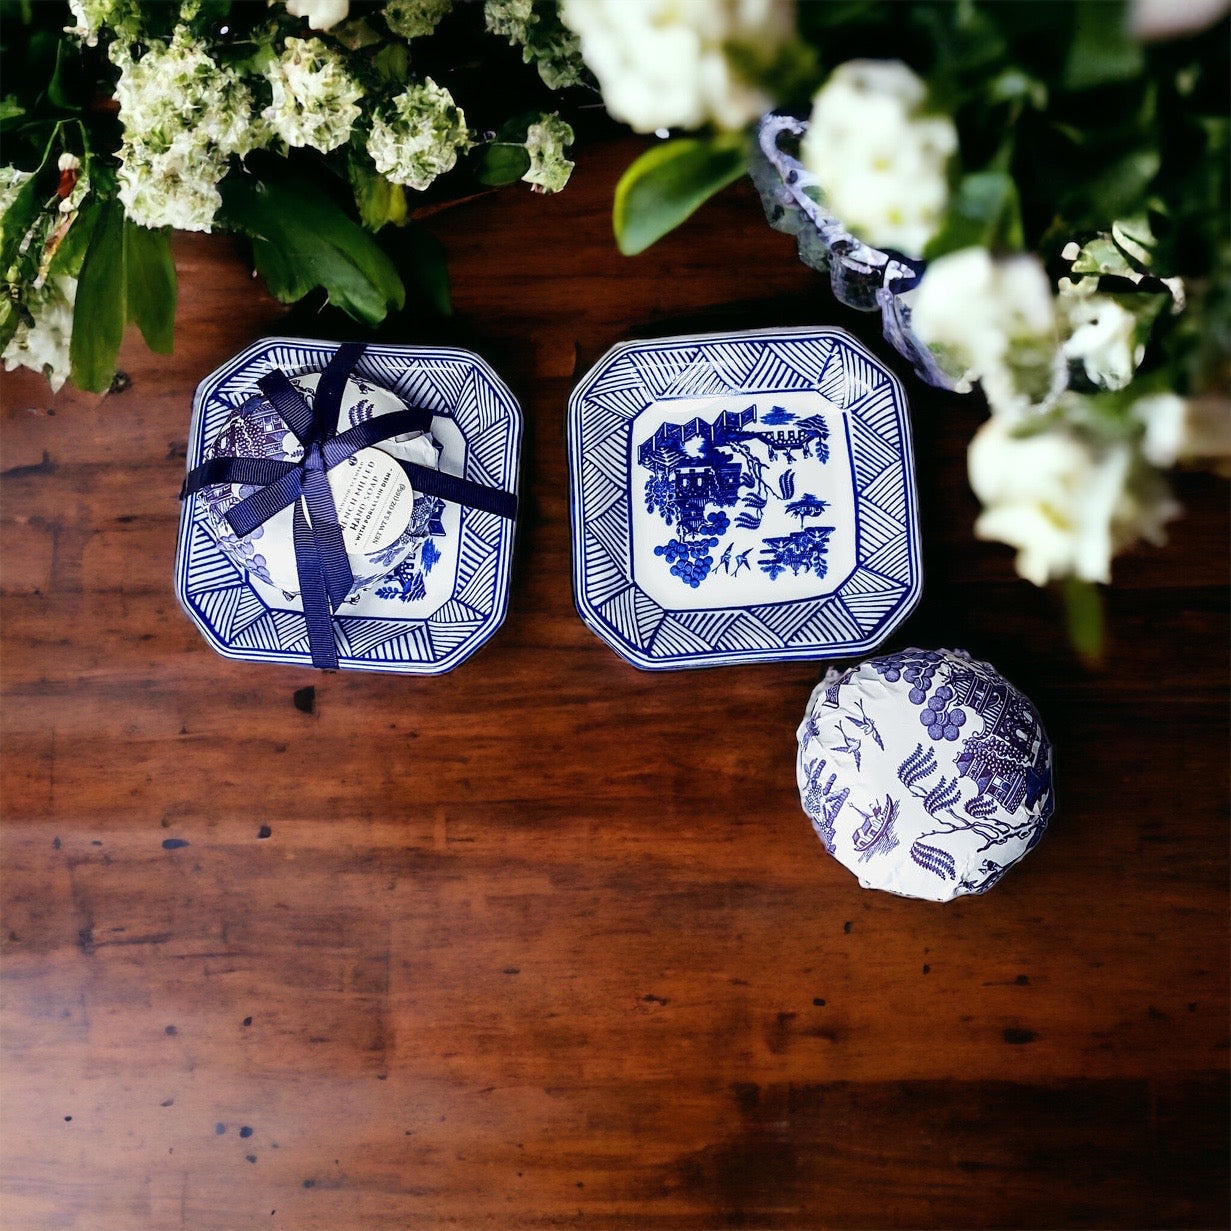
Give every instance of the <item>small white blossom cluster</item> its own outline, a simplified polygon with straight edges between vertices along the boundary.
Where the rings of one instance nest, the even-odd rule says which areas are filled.
[[[1138,336],[1138,317],[1121,304],[1114,296],[1097,293],[1097,279],[1087,278],[1075,283],[1067,278],[1061,280],[1061,293],[1058,303],[1066,334],[1063,346],[1064,357],[1081,367],[1086,379],[1095,387],[1118,391],[1129,385],[1145,353],[1144,339]]]
[[[140,15],[137,0],[69,0],[69,6],[76,24],[65,28],[66,33],[76,36],[90,46],[96,46],[103,28],[107,27],[119,38],[135,38],[140,24]]]
[[[549,88],[559,90],[578,84],[584,79],[579,37],[576,33],[561,21],[554,4],[545,0],[486,0],[484,7],[485,26],[490,33],[507,39],[511,45],[522,46],[524,63],[535,63],[541,78]]]
[[[557,193],[566,186],[575,164],[565,156],[565,147],[574,142],[574,131],[568,123],[554,115],[544,115],[540,120],[529,126],[525,146],[530,159],[530,167],[522,177],[523,181],[530,183],[535,191],[546,193]]]
[[[993,416],[978,430],[968,450],[968,470],[971,487],[985,507],[974,525],[977,536],[1017,547],[1017,573],[1038,586],[1067,575],[1091,582],[1109,583],[1111,557],[1140,538],[1159,544],[1164,541],[1163,524],[1180,512],[1157,473],[1140,464],[1129,441],[1098,442],[1068,427],[1022,436],[1008,418]]]
[[[911,301],[911,328],[926,343],[960,392],[968,392],[978,380],[993,412],[1017,417],[1052,405],[1065,387],[1067,370],[1059,354],[1054,296],[1042,264],[1034,256],[1018,256],[995,260],[985,248],[971,246],[931,261]]]
[[[264,70],[272,92],[272,104],[263,111],[263,117],[282,140],[292,147],[308,147],[327,152],[345,143],[360,112],[357,101],[364,94],[359,84],[347,70],[339,53],[317,38],[303,39],[288,37],[281,55]]]
[[[1112,556],[1140,538],[1160,544],[1163,524],[1179,511],[1162,480],[1147,463],[1180,452],[1175,399],[1141,399],[1131,408],[1151,444],[1149,452],[1131,438],[1101,439],[1082,427],[1088,398],[1067,390],[1068,360],[1080,361],[1092,383],[1109,390],[1127,387],[1142,356],[1135,339],[1136,319],[1107,295],[1055,296],[1038,258],[1022,256],[994,260],[985,248],[969,248],[938,259],[930,264],[913,299],[911,325],[963,391],[980,382],[992,414],[973,439],[967,453],[970,485],[985,508],[975,523],[976,535],[1016,547],[1018,574],[1039,585],[1064,577],[1107,583]],[[1059,422],[1043,424],[1037,415],[1054,408]]]
[[[285,6],[288,13],[294,17],[307,20],[310,28],[319,31],[327,31],[346,19],[349,13],[349,0],[285,0]]]
[[[423,191],[438,177],[454,168],[459,151],[464,151],[470,143],[464,115],[448,90],[426,77],[422,84],[411,86],[392,100],[391,111],[374,118],[366,148],[378,171],[394,183]]]
[[[403,39],[410,40],[430,35],[437,25],[452,8],[452,0],[389,0],[384,9],[384,18],[391,31]]]
[[[110,54],[121,70],[116,92],[124,129],[118,192],[131,221],[152,228],[169,226],[184,230],[209,231],[221,200],[217,185],[227,170],[231,155],[243,156],[262,141],[261,126],[252,124],[253,98],[235,70],[217,64],[181,25],[168,44],[153,40],[138,61],[124,42],[112,43]]]
[[[75,276],[51,277],[40,286],[32,288],[25,297],[24,305],[30,316],[30,321],[23,320],[5,348],[2,357],[5,370],[11,371],[20,365],[40,372],[47,377],[53,391],[59,391],[70,373],[70,348],[77,283]]]
[[[957,130],[949,115],[926,113],[927,86],[909,67],[898,61],[852,60],[838,67],[815,97],[807,134],[801,145],[800,160],[820,181],[826,205],[852,233],[872,246],[918,258],[941,225],[949,198],[948,165],[958,146]]]
[[[794,0],[562,0],[561,17],[580,36],[582,57],[598,79],[607,112],[643,133],[673,127],[698,128],[708,124],[727,130],[739,130],[773,105],[769,94],[746,80],[739,69],[739,52],[747,52],[763,63],[794,37]]]

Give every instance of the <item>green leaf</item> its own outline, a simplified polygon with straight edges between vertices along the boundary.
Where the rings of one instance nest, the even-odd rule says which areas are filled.
[[[1083,181],[1074,184],[1061,200],[1061,211],[1074,229],[1105,229],[1110,220],[1141,212],[1150,186],[1160,169],[1161,157],[1157,148],[1141,148],[1128,152]]]
[[[639,254],[691,216],[705,201],[745,173],[744,139],[730,134],[706,139],[687,138],[663,142],[644,153],[626,170],[616,188],[613,211],[613,227],[620,251],[626,255]]]
[[[81,207],[52,255],[48,267],[48,277],[63,275],[78,276],[96,224],[103,211],[103,203],[92,193]]]
[[[371,62],[373,69],[386,83],[405,85],[407,79],[409,66],[409,54],[407,46],[401,42],[390,42],[374,55]]]
[[[10,94],[0,100],[0,124],[20,117],[26,114],[26,108],[19,103],[16,95]]]
[[[1063,582],[1063,595],[1066,612],[1066,623],[1070,643],[1077,654],[1088,665],[1096,665],[1102,661],[1104,646],[1104,626],[1102,598],[1096,583],[1070,577]]]
[[[126,220],[125,227],[125,262],[127,318],[138,326],[149,348],[158,353],[171,353],[173,346],[177,292],[176,273],[171,253],[168,232],[161,230],[151,230]]]
[[[524,145],[499,142],[489,144],[483,148],[479,156],[479,164],[474,176],[480,183],[490,186],[500,186],[519,181],[530,168],[530,159]]]
[[[393,255],[408,287],[408,298],[413,308],[441,315],[452,315],[450,283],[445,248],[438,238],[424,226],[412,223],[396,234]]]
[[[303,179],[260,181],[245,176],[223,182],[221,221],[252,237],[255,266],[272,294],[283,303],[294,303],[318,285],[324,289],[330,302],[358,320],[373,326],[383,320],[390,307],[402,308],[406,292],[392,262],[372,238],[315,185]]]
[[[406,195],[402,186],[391,182],[373,169],[366,159],[352,151],[348,164],[348,175],[362,223],[369,231],[376,232],[389,223],[400,226],[404,224],[408,215]]]
[[[1144,60],[1142,47],[1131,35],[1127,18],[1127,5],[1120,0],[1088,0],[1074,4],[1075,24],[1062,83],[1071,90],[1082,90],[1131,79],[1141,72]]]
[[[116,199],[102,204],[83,263],[76,296],[70,350],[72,381],[83,391],[104,392],[114,377],[116,357],[122,340],[126,320],[125,225],[123,207]]]
[[[999,251],[1019,251],[1024,243],[1018,190],[1012,176],[1003,171],[982,171],[966,175],[961,180],[942,229],[928,245],[925,254],[928,260],[965,247],[980,246]]]

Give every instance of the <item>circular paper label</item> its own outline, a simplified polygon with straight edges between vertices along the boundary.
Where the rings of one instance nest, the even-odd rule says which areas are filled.
[[[414,500],[413,489],[404,472],[388,454],[371,447],[362,450],[328,472],[328,479],[348,555],[361,558],[382,550],[401,537],[409,526]]]
[[[406,534],[413,513],[414,489],[396,460],[376,447],[368,447],[326,472],[351,570],[359,582],[386,571],[392,565],[372,560],[372,556],[389,548]],[[263,555],[270,581],[288,594],[301,592],[293,541],[293,506],[289,506],[265,523],[257,550]]]

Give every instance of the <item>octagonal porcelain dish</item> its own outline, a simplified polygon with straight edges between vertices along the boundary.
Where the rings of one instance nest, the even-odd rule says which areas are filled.
[[[428,520],[429,532],[424,548],[346,602],[334,618],[339,666],[346,669],[428,675],[446,673],[468,658],[496,632],[507,612],[514,537],[513,520],[438,499]],[[421,406],[433,411],[431,434],[440,447],[439,470],[516,494],[523,413],[506,386],[482,358],[461,349],[370,344],[356,364],[356,376],[393,393],[408,406]],[[227,658],[288,665],[312,665],[301,598],[281,590],[222,551],[206,501],[198,494],[182,504],[175,574],[176,597],[212,647]],[[337,347],[327,342],[271,337],[256,343],[201,381],[195,396],[188,443],[187,470],[199,464],[229,416],[258,392],[257,380],[276,367],[293,376],[323,370]]]
[[[575,599],[584,622],[625,659],[651,670],[853,655],[878,646],[912,610],[921,593],[919,530],[907,403],[897,378],[845,330],[829,327],[805,327],[632,342],[614,347],[579,384],[570,401],[568,420]]]

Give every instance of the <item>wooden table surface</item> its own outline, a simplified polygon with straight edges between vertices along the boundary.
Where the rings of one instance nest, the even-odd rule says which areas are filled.
[[[821,662],[642,674],[582,626],[572,605],[564,418],[570,387],[612,343],[640,332],[806,321],[850,326],[904,373],[870,319],[844,310],[763,219],[750,185],[738,185],[647,255],[621,259],[609,235],[610,192],[636,141],[583,149],[574,182],[556,199],[510,189],[430,218],[451,259],[456,314],[445,333],[490,359],[526,409],[522,513],[508,622],[475,657],[439,679],[335,673],[230,662],[214,654],[175,603],[171,576],[191,395],[201,377],[251,341],[285,326],[229,239],[196,237],[177,244],[181,297],[175,357],[152,356],[132,337],[120,357],[132,386],[102,397],[49,389],[27,373],[3,379],[3,1226],[14,1229],[527,1227],[658,1228],[1226,1226],[1228,1214],[1227,486],[1209,476],[1184,476],[1169,548],[1136,551],[1117,562],[1105,666],[1083,668],[1067,647],[1056,597],[1015,578],[1008,548],[975,542],[963,454],[981,411],[909,379],[925,534],[925,599],[890,644],[958,645],[995,663],[1036,701],[1058,749],[1058,807],[1046,840],[989,895],[941,906],[866,891],[819,847],[797,800],[794,733]]]

